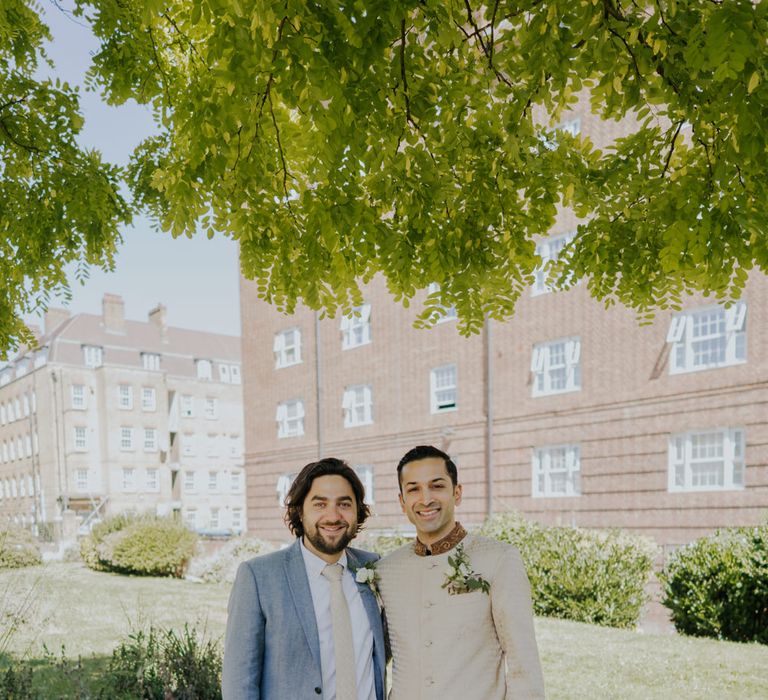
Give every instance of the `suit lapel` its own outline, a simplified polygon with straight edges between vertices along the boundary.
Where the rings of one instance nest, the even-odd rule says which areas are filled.
[[[297,614],[303,629],[312,655],[319,669],[321,665],[319,639],[315,614],[307,573],[300,547],[300,542],[298,538],[295,543],[288,548],[286,558],[284,563],[287,582]]]
[[[376,598],[368,583],[360,583],[356,581],[357,586],[372,628],[374,631],[374,638],[376,637],[375,630],[381,627],[381,612]],[[347,555],[348,567],[354,574],[362,565],[360,561],[350,549],[347,549]]]

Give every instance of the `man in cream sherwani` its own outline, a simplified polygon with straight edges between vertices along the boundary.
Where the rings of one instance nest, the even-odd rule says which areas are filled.
[[[545,698],[543,680],[534,631],[530,587],[519,552],[513,546],[483,537],[468,534],[454,518],[454,508],[461,502],[461,487],[457,482],[457,468],[447,454],[429,445],[411,449],[397,465],[401,508],[418,532],[415,544],[408,544],[377,563],[378,583],[387,619],[393,662],[391,700],[528,700]]]
[[[370,513],[364,501],[364,488],[354,471],[340,459],[328,458],[307,465],[296,478],[287,495],[286,521],[297,538],[295,543],[284,549],[240,564],[229,601],[222,676],[223,700],[384,700],[385,647],[381,616],[376,599],[368,584],[356,582],[355,571],[377,559],[378,555],[347,546]]]

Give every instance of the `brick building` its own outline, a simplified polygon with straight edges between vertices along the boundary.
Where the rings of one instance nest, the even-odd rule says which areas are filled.
[[[759,522],[768,512],[768,279],[752,273],[741,301],[727,310],[710,299],[691,297],[681,313],[660,312],[652,325],[640,326],[632,310],[613,307],[607,310],[580,285],[566,292],[551,292],[542,273],[507,323],[488,323],[483,334],[466,339],[457,334],[450,309],[432,330],[414,330],[418,298],[409,311],[392,301],[381,278],[364,289],[365,304],[355,318],[317,320],[315,313],[303,308],[288,318],[257,299],[255,284],[241,281],[246,452],[249,529],[258,536],[286,539],[279,502],[297,469],[321,454],[343,457],[357,468],[371,490],[375,514],[370,529],[405,526],[397,501],[395,465],[407,448],[428,442],[447,450],[457,461],[465,492],[459,515],[466,524],[479,524],[489,512],[516,510],[542,522],[597,527],[622,527],[651,536],[664,545],[682,544],[715,527]],[[627,132],[627,124],[605,123],[587,114],[572,113],[559,128],[586,133],[598,147]],[[573,213],[562,210],[549,238],[538,242],[543,260],[554,258],[578,226]]]
[[[245,528],[245,487],[242,463],[242,397],[239,338],[166,326],[164,306],[151,310],[146,322],[126,320],[122,298],[105,294],[102,315],[80,314],[73,316],[61,309],[49,309],[38,349],[22,350],[15,360],[0,369],[0,518],[60,534],[67,519],[83,531],[100,517],[121,512],[180,513],[192,528],[204,532],[238,532]]]

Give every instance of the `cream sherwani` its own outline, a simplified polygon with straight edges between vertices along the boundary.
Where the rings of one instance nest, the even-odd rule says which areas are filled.
[[[543,680],[534,631],[530,587],[520,555],[513,546],[480,536],[466,535],[462,542],[472,569],[490,583],[490,594],[480,591],[451,595],[441,587],[450,568],[447,560],[455,551],[429,556],[418,556],[409,543],[380,561],[376,567],[380,578],[379,585],[387,620],[393,660],[391,700],[524,700],[544,698]]]

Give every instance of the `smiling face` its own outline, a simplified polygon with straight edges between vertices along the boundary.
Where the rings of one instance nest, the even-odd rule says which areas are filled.
[[[455,524],[454,509],[461,501],[461,485],[454,486],[448,473],[444,459],[437,457],[429,457],[409,462],[402,467],[400,503],[403,511],[416,528],[419,539],[422,543],[429,545],[441,539],[451,531]]]
[[[301,519],[304,530],[304,545],[319,557],[330,563],[337,562],[345,548],[357,533],[357,506],[353,489],[345,478],[336,474],[315,477],[303,503]]]

